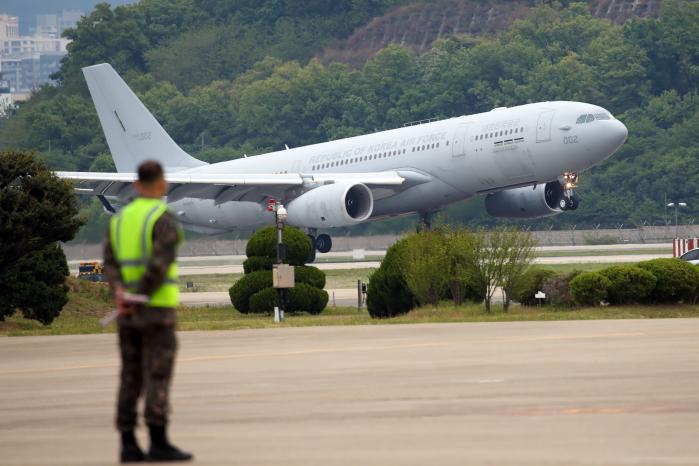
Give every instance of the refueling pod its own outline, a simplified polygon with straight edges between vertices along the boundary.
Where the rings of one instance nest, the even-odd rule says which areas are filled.
[[[565,196],[563,188],[557,180],[549,183],[512,189],[498,192],[487,195],[485,201],[486,210],[491,216],[498,217],[531,218],[547,217],[562,213],[561,205],[565,205]]]
[[[288,203],[286,207],[288,212],[287,223],[294,226],[300,226],[308,228],[325,228],[351,226],[366,220],[371,216],[373,209],[373,196],[371,191],[366,185],[359,183],[332,183],[315,188],[301,195]]]

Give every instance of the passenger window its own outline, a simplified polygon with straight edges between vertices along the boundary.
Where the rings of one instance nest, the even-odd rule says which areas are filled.
[[[588,123],[594,121],[594,116],[592,114],[588,114],[586,118],[586,122]]]

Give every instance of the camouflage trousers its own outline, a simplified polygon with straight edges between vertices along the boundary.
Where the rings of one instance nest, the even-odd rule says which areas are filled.
[[[170,308],[152,308],[140,305],[132,315],[120,317],[118,321],[118,335],[122,365],[117,405],[116,426],[120,432],[133,430],[137,423],[137,404],[141,395],[145,393],[145,411],[144,415],[147,425],[166,425],[169,412],[169,392],[174,366],[177,343],[175,331],[175,310]]]

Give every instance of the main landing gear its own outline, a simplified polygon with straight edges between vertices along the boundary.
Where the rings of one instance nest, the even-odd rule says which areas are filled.
[[[309,229],[308,236],[311,241],[312,246],[312,250],[308,260],[309,264],[310,263],[314,262],[316,257],[316,252],[325,253],[329,252],[332,248],[332,240],[330,236],[326,234],[317,235],[317,229]]]
[[[578,186],[579,177],[576,173],[566,172],[558,178],[563,190],[563,197],[560,198],[558,206],[562,211],[575,210],[578,208],[579,202],[578,198],[574,194],[572,190]]]
[[[435,212],[419,212],[419,218],[416,227],[416,232],[419,233],[422,231],[432,231],[432,224]]]

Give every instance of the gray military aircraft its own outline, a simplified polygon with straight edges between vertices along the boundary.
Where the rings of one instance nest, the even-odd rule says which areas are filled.
[[[602,107],[586,103],[563,101],[535,103],[442,120],[417,122],[400,128],[218,163],[208,164],[187,154],[173,140],[109,64],[99,64],[82,69],[118,173],[58,172],[59,177],[76,181],[81,194],[97,195],[106,210],[114,213],[134,196],[132,185],[138,163],[152,158],[164,166],[169,187],[166,201],[187,229],[203,233],[219,233],[273,223],[274,215],[266,209],[270,199],[281,201],[287,208],[289,224],[306,229],[320,252],[330,251],[332,243],[328,234],[316,235],[319,229],[350,226],[369,220],[417,212],[427,224],[431,214],[452,203],[486,192],[485,205],[491,216],[533,218],[559,214],[579,206],[572,190],[577,186],[578,174],[610,157],[627,139],[627,127]]]

